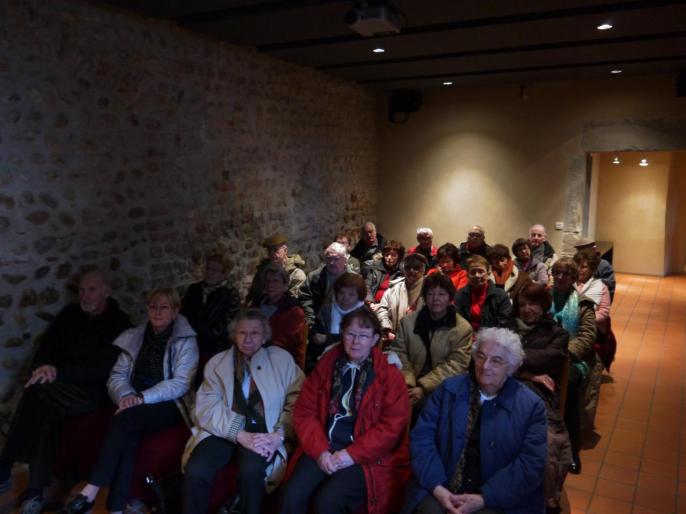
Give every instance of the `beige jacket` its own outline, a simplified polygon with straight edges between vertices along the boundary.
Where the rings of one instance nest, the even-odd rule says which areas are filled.
[[[389,349],[397,353],[401,361],[406,384],[410,387],[420,386],[424,388],[427,393],[433,392],[445,379],[467,371],[470,362],[473,330],[470,324],[464,318],[456,314],[456,326],[451,328],[442,327],[434,333],[430,344],[431,360],[433,364],[433,370],[417,380],[417,375],[422,371],[426,358],[426,348],[420,336],[414,332],[416,320],[420,310],[401,319],[399,330]]]
[[[408,292],[404,277],[391,282],[390,286],[384,293],[380,302],[376,313],[383,329],[390,329],[395,333],[399,330],[400,321],[406,314],[408,307]],[[416,310],[419,311],[425,305],[420,294],[417,303]]]
[[[235,443],[238,432],[243,429],[246,418],[232,410],[234,387],[234,348],[215,355],[205,366],[203,383],[197,392],[192,414],[194,425],[191,430],[192,434],[186,446],[181,464],[185,466],[194,448],[204,439],[212,435],[224,438]],[[250,360],[250,371],[264,404],[266,426],[270,433],[278,427],[283,427],[287,442],[295,440],[292,422],[292,414],[304,377],[302,372],[289,353],[279,347],[268,347],[258,350]],[[287,448],[282,443],[266,471],[266,485],[268,491],[277,486],[285,473],[288,454]]]

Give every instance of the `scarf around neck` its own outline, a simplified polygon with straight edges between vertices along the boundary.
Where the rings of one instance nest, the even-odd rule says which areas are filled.
[[[330,334],[340,334],[340,324],[344,316],[352,311],[356,310],[364,305],[364,301],[358,301],[354,306],[349,309],[342,309],[335,301],[332,305],[331,312],[331,319]]]
[[[571,294],[567,295],[553,290],[553,302],[549,311],[551,315],[569,334],[571,340],[577,336],[579,323],[579,296],[576,290],[572,290]]]

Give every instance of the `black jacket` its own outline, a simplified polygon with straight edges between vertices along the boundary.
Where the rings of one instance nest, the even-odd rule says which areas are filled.
[[[491,248],[491,246],[483,242],[481,246],[475,251],[470,251],[467,242],[461,242],[459,248],[460,262],[461,268],[467,269],[467,260],[473,255],[479,255],[487,259],[487,255]]]
[[[61,311],[41,339],[39,348],[34,358],[32,370],[44,365],[53,365],[57,370],[57,380],[82,386],[92,386],[106,393],[105,386],[111,370],[119,354],[119,349],[111,344],[124,330],[131,327],[128,316],[120,310],[115,299],[108,298],[106,307],[103,313],[93,317],[84,312],[78,303],[70,304]]]
[[[209,293],[203,305],[203,282],[190,284],[183,298],[181,312],[186,317],[197,334],[197,340],[200,353],[213,355],[228,348],[230,344],[228,338],[228,324],[236,315],[240,307],[240,296],[237,289],[228,285],[217,288]]]
[[[512,311],[512,305],[507,294],[503,289],[497,288],[493,282],[489,281],[486,299],[482,310],[480,328],[491,327],[500,327],[513,328]],[[471,286],[468,285],[458,290],[455,296],[455,304],[458,313],[464,318],[471,323],[470,308],[471,310]]]
[[[550,317],[546,316],[528,331],[522,331],[515,324],[515,329],[519,333],[525,354],[524,360],[520,372],[529,372],[535,375],[547,374],[559,385],[563,368],[567,361],[569,336],[568,332],[560,326]]]
[[[374,261],[374,255],[381,254],[385,245],[385,239],[381,234],[377,233],[377,242],[375,246],[369,247],[361,238],[350,253],[351,256],[359,260],[360,264],[361,275],[366,278],[368,270]]]

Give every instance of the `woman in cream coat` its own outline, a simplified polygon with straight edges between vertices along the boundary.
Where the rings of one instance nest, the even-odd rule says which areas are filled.
[[[183,457],[184,471],[184,512],[198,514],[207,512],[210,490],[216,473],[233,459],[237,460],[239,471],[239,488],[241,513],[260,513],[265,489],[270,490],[278,484],[285,471],[288,452],[285,444],[293,438],[292,413],[304,376],[289,353],[279,347],[263,347],[271,336],[269,321],[255,308],[238,314],[229,331],[235,344],[232,348],[213,357],[205,367],[203,383],[197,393],[193,412],[194,426]]]

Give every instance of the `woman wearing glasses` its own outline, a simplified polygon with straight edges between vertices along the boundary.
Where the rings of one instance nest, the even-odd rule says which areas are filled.
[[[546,457],[546,417],[544,403],[535,393],[512,377],[522,363],[523,353],[519,337],[509,330],[500,328],[485,328],[478,333],[472,349],[474,371],[446,380],[429,398],[411,435],[411,454],[413,475],[402,514],[503,514],[544,514],[543,480]]]
[[[577,291],[574,286],[579,274],[577,265],[571,258],[563,257],[552,264],[553,288],[553,303],[550,309],[550,314],[569,334],[568,349],[571,361],[567,398],[565,406],[565,418],[572,448],[572,463],[569,471],[574,474],[581,473],[581,462],[579,458],[582,419],[581,415],[584,411],[586,390],[591,372],[596,366],[596,353],[594,347],[596,336],[596,323],[595,306],[592,300]]]
[[[298,459],[284,492],[281,514],[300,514],[308,511],[308,503],[312,497],[316,512],[330,514],[355,512],[364,506],[368,514],[378,514],[397,511],[402,501],[402,492],[409,474],[408,442],[406,428],[409,416],[409,405],[401,373],[387,362],[387,358],[376,345],[381,335],[381,327],[375,314],[365,306],[346,315],[342,321],[342,343],[325,354],[305,382],[295,407],[294,422],[300,445]]]
[[[139,438],[144,434],[163,430],[189,418],[184,398],[188,395],[198,364],[198,350],[195,333],[184,316],[179,314],[181,301],[177,292],[171,288],[153,289],[147,296],[148,319],[145,323],[122,333],[113,343],[122,350],[111,372],[107,385],[111,399],[118,406],[102,445],[99,456],[88,483],[79,494],[63,507],[59,512],[63,514],[74,514],[85,513],[92,509],[96,495],[101,487],[109,487],[107,509],[111,512],[122,512],[126,508]]]

